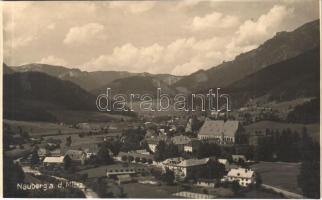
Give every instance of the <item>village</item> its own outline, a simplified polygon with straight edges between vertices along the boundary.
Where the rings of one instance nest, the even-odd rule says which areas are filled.
[[[7,155],[14,151],[22,152],[14,155],[15,162],[22,166],[24,172],[29,180],[39,183],[57,182],[58,180],[75,181],[76,189],[84,193],[86,197],[120,197],[147,198],[151,197],[170,198],[178,197],[189,198],[226,198],[237,197],[256,198],[256,195],[264,195],[270,198],[301,198],[300,190],[294,185],[279,186],[274,185],[274,181],[279,175],[278,170],[298,171],[299,159],[285,160],[281,155],[273,153],[266,158],[263,152],[263,148],[267,154],[267,146],[263,145],[262,141],[268,138],[274,138],[274,131],[293,133],[297,132],[289,128],[282,126],[275,130],[268,130],[270,121],[248,122],[228,118],[226,114],[216,113],[209,116],[163,116],[147,119],[143,117],[135,120],[117,120],[105,123],[79,123],[71,125],[63,124],[58,124],[62,129],[50,134],[39,134],[34,136],[8,123],[4,129],[15,137],[8,139]],[[71,133],[64,133],[64,127],[75,131]],[[306,126],[297,126],[296,130],[306,130]],[[296,181],[296,175],[286,174],[286,178],[291,177]],[[266,174],[265,167],[271,167],[271,172]],[[267,179],[273,179],[272,184],[265,183]],[[265,176],[264,184],[261,176]],[[257,126],[262,123],[267,126]],[[17,146],[17,141],[21,142]]]

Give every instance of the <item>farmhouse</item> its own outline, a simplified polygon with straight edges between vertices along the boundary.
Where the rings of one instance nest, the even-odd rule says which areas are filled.
[[[46,156],[50,155],[50,151],[48,149],[44,148],[43,149],[42,147],[38,149],[37,152],[39,157],[42,158],[46,157]]]
[[[159,137],[151,138],[146,140],[150,150],[153,152],[157,151],[156,150],[156,147],[159,143],[161,141],[166,141],[169,139],[165,136],[157,136]]]
[[[198,139],[205,140],[215,140],[217,143],[222,144],[233,144],[235,143],[238,136],[240,134],[244,131],[243,130],[240,125],[239,121],[234,121],[230,120],[226,121],[220,120],[206,120],[200,130],[198,134]]]
[[[178,148],[179,152],[183,152],[184,150],[185,145],[189,144],[190,142],[191,144],[191,140],[190,138],[186,136],[181,135],[179,136],[175,136],[171,138],[172,143],[176,145]]]
[[[200,144],[200,141],[196,139],[193,138],[189,143],[184,145],[184,152],[191,153],[197,149]]]
[[[229,182],[238,181],[239,185],[245,187],[246,187],[250,185],[255,183],[255,174],[253,170],[242,168],[239,168],[235,169],[231,169],[228,173],[226,179]]]
[[[77,162],[81,162],[82,165],[85,164],[86,158],[87,160],[87,155],[84,151],[80,150],[70,150],[72,149],[68,150],[65,154],[66,157],[68,155],[72,161]]]
[[[209,160],[209,158],[199,159],[188,159],[186,160],[180,157],[176,158],[169,158],[162,162],[163,170],[164,170],[167,168],[173,171],[174,171],[175,175],[181,177],[181,178],[190,177],[196,172],[202,170],[207,164]]]

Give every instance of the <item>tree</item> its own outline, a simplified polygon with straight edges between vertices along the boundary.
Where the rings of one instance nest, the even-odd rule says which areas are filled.
[[[213,177],[213,178],[220,179],[224,176],[225,172],[225,164],[224,166],[221,162],[220,164],[216,159],[214,162],[210,162],[208,165],[208,170],[209,172],[213,172]],[[212,174],[210,174],[210,179],[212,175]]]
[[[166,184],[171,185],[174,183],[175,177],[174,172],[170,170],[167,168],[166,169],[165,174],[164,172],[161,176],[161,181],[165,182]]]
[[[255,179],[256,183],[256,187],[257,189],[261,187],[262,181],[261,175],[258,173],[256,173]]]
[[[66,146],[69,146],[67,147],[71,146],[72,141],[71,136],[68,136],[66,139]]]
[[[197,158],[202,158],[214,156],[219,156],[221,154],[221,150],[219,146],[217,144],[213,143],[210,143],[205,141],[198,145],[195,151],[193,152],[194,156],[199,157]]]
[[[166,152],[165,159],[170,158],[176,157],[180,156],[178,148],[175,144],[171,143],[166,145],[166,150],[167,150]]]
[[[38,153],[36,149],[34,149],[31,155],[31,160],[30,161],[32,165],[35,165],[39,163],[40,161]]]
[[[139,157],[135,157],[135,161],[136,163],[140,162],[140,158]]]
[[[206,194],[208,194],[209,193],[207,189],[203,189],[203,193]]]
[[[299,185],[302,189],[304,196],[315,199],[320,198],[320,163],[317,161],[307,161],[309,160],[302,162],[300,170],[300,173],[298,177],[298,183]]]
[[[113,160],[110,155],[109,149],[105,146],[101,146],[97,154],[97,160],[98,164],[112,164],[113,162]]]
[[[122,161],[127,161],[128,157],[125,155],[124,155],[121,157]]]
[[[128,160],[129,162],[133,162],[134,161],[134,157],[132,156],[128,156]]]
[[[106,148],[109,148],[110,149],[114,156],[118,155],[119,151],[120,152],[122,145],[122,143],[118,140],[114,140],[116,141],[109,141],[104,144],[108,147]]]
[[[67,155],[66,155],[63,160],[64,164],[64,170],[69,170],[71,167],[71,162],[72,162],[71,158]]]
[[[126,198],[127,196],[128,195],[124,192],[124,188],[120,186],[119,189],[120,189],[119,198]]]
[[[314,142],[304,134],[302,148],[303,155],[302,156],[302,161],[300,169],[300,173],[297,178],[298,184],[301,188],[303,192],[304,196],[311,198],[320,198],[320,145],[316,142]]]
[[[108,198],[113,197],[113,193],[112,192],[108,192],[107,188],[108,184],[107,183],[103,177],[100,177],[95,180],[97,181],[93,181],[93,185],[92,186],[93,190],[97,193],[100,198]]]
[[[231,183],[231,188],[235,196],[239,193],[240,189],[240,184],[239,186],[238,180],[237,182],[236,180]]]
[[[147,159],[143,157],[141,160],[142,163],[146,163],[147,161]]]
[[[156,152],[155,150],[154,157],[157,162],[162,161],[168,158],[174,157],[178,157],[180,155],[178,149],[178,147],[172,143],[168,144],[167,145],[164,141],[160,141],[156,147]]]
[[[27,197],[28,193],[26,191],[17,189],[17,184],[21,184],[24,183],[24,178],[25,176],[23,171],[20,165],[16,163],[13,162],[13,160],[5,156],[3,158],[3,193],[4,197],[9,198],[20,198]]]
[[[167,150],[166,149],[166,143],[164,141],[160,141],[157,145],[156,148],[156,152],[155,150],[154,157],[155,161],[157,161],[157,162],[165,160],[165,155]]]

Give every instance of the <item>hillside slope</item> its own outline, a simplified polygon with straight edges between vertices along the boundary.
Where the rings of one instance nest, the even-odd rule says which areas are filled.
[[[233,102],[238,105],[245,103],[250,99],[252,99],[263,96],[266,96],[268,101],[286,101],[303,97],[319,97],[320,67],[320,48],[316,48],[290,59],[267,67],[232,84],[226,87],[225,89],[231,96]]]
[[[290,32],[282,32],[278,33],[272,38],[268,40],[257,48],[248,52],[242,54],[236,57],[233,61],[225,62],[208,70],[201,70],[183,78],[174,84],[174,87],[190,91],[197,91],[208,88],[225,87],[237,81],[266,67],[279,62],[289,59],[307,51],[315,48],[319,46],[319,20],[310,22]]]
[[[172,95],[176,94],[176,91],[174,90],[165,83],[164,83],[163,79],[159,79],[154,77],[148,76],[133,76],[129,77],[115,80],[108,84],[96,90],[92,91],[93,94],[97,94],[106,93],[106,88],[111,88],[111,93],[112,95],[119,94],[124,94],[128,95],[133,94],[138,94],[142,95],[145,94],[149,94],[155,96],[156,96],[157,92],[157,88],[161,88],[161,92],[167,94]]]
[[[28,72],[24,73],[16,73],[4,75],[3,87],[4,95],[4,118],[9,119],[25,119],[54,120],[52,116],[47,111],[52,109],[89,110],[95,110],[95,97],[71,82],[61,80],[39,72]]]

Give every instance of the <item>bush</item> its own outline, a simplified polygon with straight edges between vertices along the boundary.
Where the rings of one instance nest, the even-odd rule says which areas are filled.
[[[142,158],[141,161],[142,163],[146,163],[147,161],[147,159],[146,158]]]
[[[134,158],[133,156],[128,156],[128,161],[131,162],[135,159]]]
[[[121,157],[122,161],[127,161],[128,159],[129,158],[125,155],[124,155]]]

